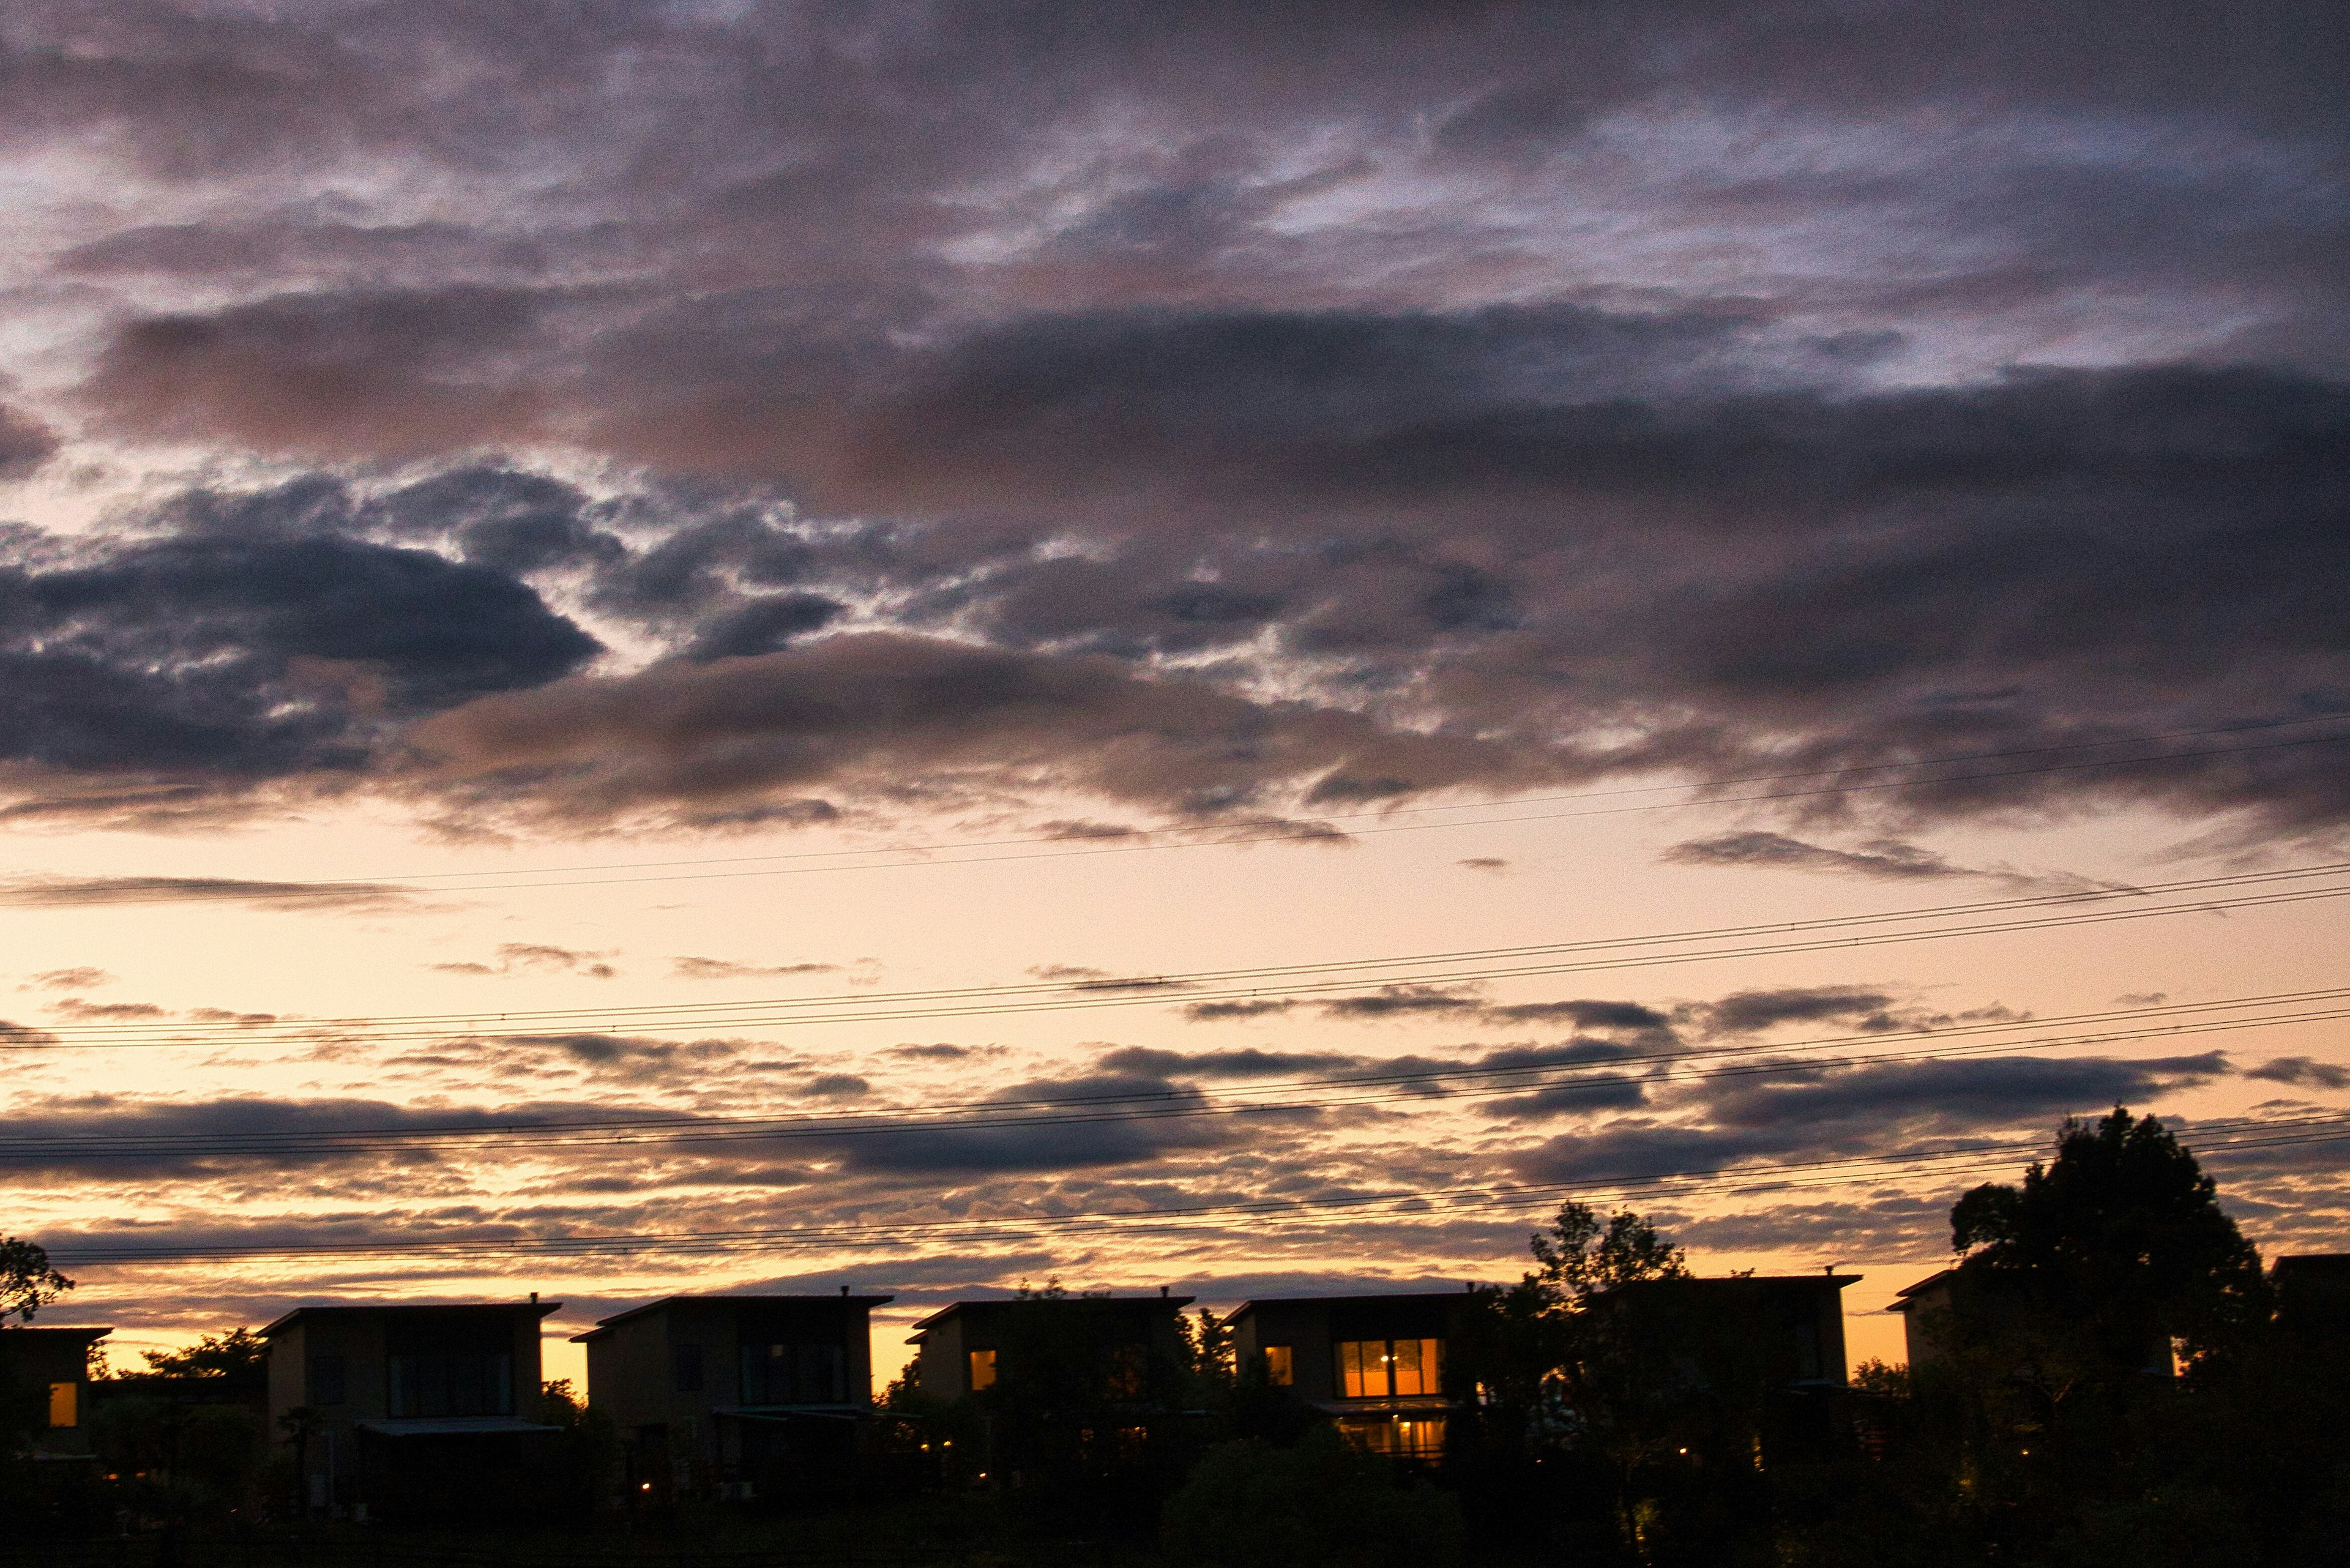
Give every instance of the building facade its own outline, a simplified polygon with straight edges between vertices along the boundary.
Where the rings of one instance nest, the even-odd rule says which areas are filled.
[[[0,1327],[0,1389],[33,1419],[28,1435],[35,1458],[49,1460],[87,1461],[91,1456],[88,1425],[92,1389],[88,1366],[93,1347],[113,1331],[109,1327]]]
[[[1475,1305],[1473,1295],[1449,1292],[1262,1299],[1244,1303],[1227,1318],[1242,1385],[1291,1403],[1298,1411],[1330,1419],[1348,1440],[1371,1451],[1409,1460],[1432,1461],[1442,1458],[1451,1424],[1468,1406],[1467,1390],[1451,1367],[1462,1314]]]
[[[558,1428],[541,1421],[541,1324],[561,1303],[527,1303],[327,1304],[300,1307],[260,1331],[269,1344],[269,1412],[272,1433],[295,1449],[308,1511],[328,1517],[434,1517],[510,1511],[513,1493],[545,1460],[536,1449]]]
[[[848,1481],[872,1395],[868,1314],[893,1297],[849,1294],[833,1295],[684,1295],[669,1297],[608,1318],[573,1341],[587,1345],[589,1398],[619,1428],[629,1490],[640,1495],[774,1498],[832,1490]]]

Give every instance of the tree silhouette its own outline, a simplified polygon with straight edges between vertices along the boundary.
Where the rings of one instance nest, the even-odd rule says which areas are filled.
[[[2166,1359],[2173,1337],[2197,1354],[2260,1313],[2266,1299],[2258,1254],[2218,1203],[2215,1182],[2160,1122],[2117,1108],[2093,1127],[2071,1118],[2060,1128],[2054,1163],[2030,1167],[2021,1186],[1985,1183],[1964,1195],[1951,1210],[1952,1245],[1968,1255],[1960,1267],[1961,1282],[2026,1301],[2034,1316],[2072,1330],[2083,1351],[2085,1376],[2133,1372]]]
[[[75,1288],[75,1282],[53,1268],[44,1249],[32,1242],[11,1237],[0,1237],[0,1324],[13,1316],[29,1324],[39,1308]]]

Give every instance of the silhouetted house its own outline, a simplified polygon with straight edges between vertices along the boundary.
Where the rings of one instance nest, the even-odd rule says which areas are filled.
[[[2022,1376],[2040,1362],[2074,1364],[2085,1357],[2151,1376],[2169,1377],[2175,1373],[2170,1337],[2153,1324],[2101,1324],[2091,1329],[2076,1314],[2045,1303],[2035,1293],[2031,1278],[2020,1272],[1955,1268],[1940,1271],[1897,1293],[1889,1310],[1902,1314],[1908,1365],[1914,1373],[1931,1373],[1952,1365],[1962,1342],[2005,1357]]]
[[[1193,1298],[1163,1293],[1149,1297],[1063,1296],[958,1302],[919,1322],[907,1343],[918,1347],[918,1380],[924,1396],[951,1402],[969,1400],[978,1412],[988,1466],[978,1478],[1007,1481],[1135,1470],[1148,1462],[1154,1428],[1180,1415],[1188,1361],[1180,1313]]]
[[[524,1509],[546,1457],[540,1448],[558,1428],[540,1421],[541,1365],[540,1322],[561,1304],[560,1303],[330,1304],[297,1308],[260,1331],[269,1344],[269,1411],[272,1432],[295,1449],[308,1510],[322,1515],[434,1518],[502,1516]]]
[[[2281,1257],[2272,1265],[2271,1282],[2274,1292],[2278,1324],[2288,1331],[2314,1338],[2350,1341],[2350,1254],[2314,1254]]]
[[[21,1326],[0,1328],[0,1397],[9,1400],[15,1417],[0,1433],[14,1428],[28,1439],[33,1457],[45,1460],[87,1462],[92,1455],[89,1428],[92,1384],[88,1373],[91,1348],[113,1331],[108,1327],[39,1327]]]
[[[1844,1442],[1843,1397],[1848,1390],[1841,1293],[1861,1276],[1825,1274],[1659,1279],[1624,1284],[1595,1296],[1589,1310],[1606,1314],[1601,1323],[1627,1387],[1679,1425],[1695,1454],[1712,1447],[1718,1459],[1755,1463],[1826,1455]]]
[[[1476,1305],[1475,1298],[1462,1292],[1263,1299],[1245,1302],[1227,1318],[1243,1386],[1285,1399],[1301,1412],[1329,1418],[1347,1439],[1371,1451],[1415,1460],[1439,1460],[1445,1450],[1449,1423],[1467,1407],[1469,1389],[1458,1386],[1449,1372],[1451,1347],[1458,1340],[1462,1314]]]
[[[861,1424],[872,1408],[868,1312],[894,1299],[886,1295],[852,1296],[681,1294],[606,1318],[573,1341],[587,1345],[589,1398],[621,1431],[629,1489],[663,1497],[705,1495],[768,1498],[830,1490],[851,1479]]]

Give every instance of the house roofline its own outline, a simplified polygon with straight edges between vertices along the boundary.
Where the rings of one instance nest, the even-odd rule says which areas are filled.
[[[980,1298],[955,1302],[915,1323],[907,1344],[918,1344],[931,1326],[967,1308],[985,1308],[1023,1305],[1051,1302],[1128,1305],[1154,1304],[1177,1309],[1191,1304],[1196,1298],[1190,1295],[1150,1294],[1136,1295]]]
[[[297,1306],[258,1331],[260,1338],[272,1338],[303,1317],[350,1316],[367,1314],[406,1314],[504,1312],[508,1313],[528,1313],[542,1320],[562,1308],[562,1302],[469,1302],[446,1303],[327,1303]]]
[[[1235,1322],[1263,1307],[1287,1305],[1368,1305],[1379,1303],[1417,1303],[1426,1302],[1462,1302],[1474,1299],[1472,1291],[1443,1291],[1252,1298],[1242,1303],[1224,1317],[1223,1322],[1228,1324]]]
[[[618,1326],[666,1307],[681,1303],[711,1304],[729,1303],[790,1304],[836,1303],[864,1307],[868,1310],[894,1302],[894,1295],[870,1295],[680,1293],[653,1301],[597,1321],[597,1327],[570,1338],[569,1343],[580,1344],[594,1343],[608,1336]]]

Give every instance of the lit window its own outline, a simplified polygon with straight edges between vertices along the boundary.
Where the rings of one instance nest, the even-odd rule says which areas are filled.
[[[1110,1356],[1107,1382],[1107,1396],[1113,1399],[1130,1400],[1141,1398],[1146,1389],[1148,1367],[1148,1349],[1139,1345],[1123,1345],[1113,1348]]]
[[[1341,1342],[1337,1346],[1342,1396],[1350,1398],[1376,1398],[1440,1394],[1441,1390],[1442,1340],[1420,1339]]]
[[[969,1373],[969,1386],[973,1393],[994,1386],[997,1377],[997,1352],[992,1348],[968,1351]]]
[[[1440,1459],[1444,1448],[1446,1418],[1440,1416],[1430,1417],[1358,1420],[1345,1420],[1338,1423],[1339,1432],[1349,1443],[1364,1450],[1399,1459]]]
[[[48,1385],[47,1425],[53,1428],[71,1428],[78,1426],[78,1385],[72,1382],[60,1382]]]
[[[1271,1386],[1292,1386],[1295,1381],[1293,1347],[1286,1345],[1269,1345],[1264,1348],[1266,1380]]]

